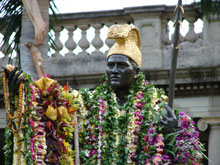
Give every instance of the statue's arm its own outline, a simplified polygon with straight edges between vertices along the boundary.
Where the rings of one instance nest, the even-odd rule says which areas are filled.
[[[164,134],[172,133],[176,131],[178,126],[178,122],[175,114],[174,113],[174,112],[170,107],[168,104],[164,104],[164,108],[165,108],[167,113],[166,114],[162,114],[162,120],[160,121],[163,126],[164,126],[163,130]]]
[[[172,144],[176,147],[175,151],[174,149],[176,156],[175,164],[192,164],[192,162],[202,163],[201,162],[201,160],[206,157],[203,152],[205,151],[203,144],[199,141],[199,132],[197,131],[193,121],[190,116],[183,112],[178,112],[177,116],[175,115],[174,110],[172,110],[167,104],[163,105],[167,112],[166,114],[162,114],[162,118],[161,122],[164,126],[163,131],[164,134],[166,139],[170,142],[172,141],[173,137],[175,138],[175,142]],[[185,157],[185,159],[181,158]]]
[[[17,66],[10,65],[6,65],[8,66],[2,68],[3,71],[5,75],[6,80],[7,78],[8,86],[10,93],[17,93],[19,88],[20,83],[25,81],[26,79],[27,78],[22,70],[19,70]]]

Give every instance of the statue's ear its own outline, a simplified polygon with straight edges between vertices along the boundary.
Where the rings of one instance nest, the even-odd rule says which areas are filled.
[[[136,79],[140,71],[140,68],[138,67],[137,66],[135,74],[135,77]]]

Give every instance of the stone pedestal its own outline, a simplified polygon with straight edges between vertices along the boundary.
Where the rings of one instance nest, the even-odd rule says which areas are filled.
[[[220,117],[211,117],[207,118],[204,118],[200,119],[198,123],[198,127],[201,131],[205,131],[209,124],[210,129],[208,145],[208,151],[209,165],[220,165]]]

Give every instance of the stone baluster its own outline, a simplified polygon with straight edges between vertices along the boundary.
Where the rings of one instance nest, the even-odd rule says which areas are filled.
[[[105,43],[110,49],[112,47],[114,43],[114,39],[110,39],[106,38]],[[109,28],[109,27],[114,24],[110,23],[106,23],[105,25]],[[107,52],[110,50],[108,50],[104,53],[107,54]]]
[[[208,145],[208,152],[209,164],[212,165],[219,165],[220,163],[220,155],[219,157],[220,149],[220,117],[206,117],[208,118],[203,118],[198,121],[197,125],[199,130],[204,131],[208,128],[209,125],[210,129],[209,136]]]
[[[81,55],[89,55],[87,51],[86,50],[88,47],[89,49],[90,44],[87,38],[87,30],[89,29],[89,25],[79,25],[78,27],[82,30],[81,34],[82,34],[81,38],[78,43],[79,47],[83,50],[78,54]]]
[[[164,19],[162,21],[162,43],[165,45],[169,44],[170,42],[168,34],[168,20]]]
[[[101,24],[94,24],[93,26],[95,29],[95,36],[91,43],[93,43],[91,44],[95,47],[95,51],[93,51],[91,55],[100,55],[104,54],[100,51],[100,48],[103,46],[103,42],[100,37],[100,29],[104,26]]]
[[[196,21],[194,17],[189,17],[191,18],[187,18],[187,19],[189,23],[189,30],[184,39],[187,41],[194,43],[197,39],[197,36],[194,30],[194,25],[195,21]]]
[[[73,40],[73,33],[76,29],[76,26],[71,26],[72,25],[68,26],[65,26],[65,27],[68,31],[68,39],[65,43],[65,47],[70,51],[66,53],[65,56],[70,57],[75,55],[73,52],[73,51],[77,46],[76,42]]]
[[[55,54],[54,52],[53,57],[59,57],[62,55],[58,52],[60,52],[61,49],[62,51],[63,45],[60,40],[60,32],[61,32],[63,28],[59,26],[58,26],[54,28],[55,36],[55,41],[54,39],[55,47]]]

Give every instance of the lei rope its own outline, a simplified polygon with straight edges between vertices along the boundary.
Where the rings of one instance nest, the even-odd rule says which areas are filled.
[[[204,156],[203,152],[205,147],[199,142],[198,135],[198,131],[195,130],[194,123],[189,116],[182,112],[179,113],[176,111],[179,129],[175,132],[170,134],[164,135],[162,131],[162,127],[159,123],[162,118],[162,114],[166,112],[164,108],[164,104],[167,100],[167,98],[162,90],[155,89],[153,85],[146,81],[142,73],[140,73],[135,83],[130,90],[130,93],[127,97],[127,102],[122,106],[118,105],[115,93],[111,89],[105,76],[103,80],[103,85],[98,87],[92,92],[88,90],[84,89],[80,91],[83,97],[85,104],[85,108],[81,110],[81,123],[80,142],[81,150],[80,155],[82,163],[87,164],[131,164],[135,163],[142,164],[199,164]]]
[[[4,71],[2,74],[3,74],[4,98],[6,109],[6,111],[8,119],[8,128],[11,128],[14,134],[20,130],[25,128],[26,126],[27,125],[22,126],[22,113],[25,113],[25,110],[23,105],[24,89],[24,83],[20,83],[19,88],[18,101],[17,100],[14,102],[18,102],[18,104],[19,105],[15,105],[15,107],[17,106],[16,111],[14,113],[9,111],[13,111],[13,107],[11,110],[10,108],[10,104],[8,103],[11,101],[7,99],[13,97],[10,97],[8,87],[8,80],[6,80],[6,76]],[[14,123],[17,123],[18,127],[19,128],[15,128],[13,127],[17,125]],[[19,120],[16,120],[17,119]]]
[[[28,77],[24,74],[20,75],[22,76],[25,75],[26,83],[22,82],[19,85],[18,93],[11,91],[10,93],[8,86],[8,81],[6,77],[6,73],[3,71],[2,75],[3,75],[4,97],[5,104],[6,108],[6,119],[7,127],[5,130],[5,139],[6,145],[4,146],[5,154],[5,164],[11,164],[9,163],[17,164],[21,164],[26,161],[31,162],[29,159],[30,152],[28,150],[29,143],[27,141],[28,136],[29,138],[30,132],[31,131],[27,131],[29,126],[26,119],[27,107],[24,102],[26,97],[27,100],[27,96],[25,96],[25,87],[28,83]],[[7,65],[6,69],[7,67],[8,72],[11,72],[14,68],[15,67],[11,65]]]
[[[4,99],[6,107],[6,111],[8,118],[8,128],[10,128],[14,131],[12,132],[15,133],[19,131],[19,130],[24,128],[26,126],[21,126],[21,123],[22,111],[25,111],[21,108],[23,108],[23,93],[24,95],[23,89],[24,85],[22,82],[19,86],[19,92],[18,96],[19,94],[18,103],[18,107],[16,111],[16,114],[11,113],[10,107],[9,103],[8,98],[10,98],[9,92],[8,89],[8,80],[6,80],[6,76],[4,71],[3,73],[3,77],[4,91]],[[14,126],[15,124],[12,123],[17,123],[18,123],[19,127],[20,128],[15,129]],[[16,122],[15,121],[15,119],[18,119],[18,121]]]

